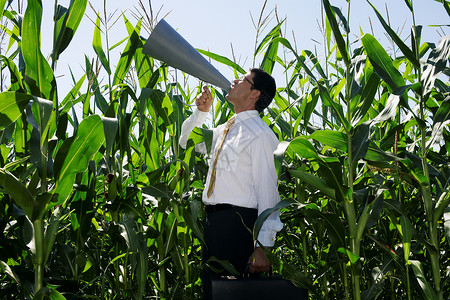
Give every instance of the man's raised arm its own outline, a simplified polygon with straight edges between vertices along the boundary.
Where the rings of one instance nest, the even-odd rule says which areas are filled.
[[[192,115],[182,123],[181,133],[179,141],[180,146],[185,149],[190,134],[195,127],[201,127],[205,121],[212,104],[212,97],[210,92],[208,88],[204,85],[202,93],[197,96],[196,101],[197,109],[195,109]],[[202,143],[196,146],[196,151],[202,153],[206,154],[206,146]]]

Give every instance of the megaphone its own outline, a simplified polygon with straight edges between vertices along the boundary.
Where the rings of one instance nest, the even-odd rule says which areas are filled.
[[[230,88],[231,84],[230,80],[228,80],[215,68],[195,49],[179,34],[163,19],[158,22],[158,23],[147,40],[143,47],[143,53],[164,62],[173,67],[211,84],[226,90]]]

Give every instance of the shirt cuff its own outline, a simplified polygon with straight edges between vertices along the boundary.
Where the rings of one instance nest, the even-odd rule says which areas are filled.
[[[260,230],[259,235],[258,233],[258,238],[257,240],[265,247],[273,247],[274,245],[277,232],[278,231],[266,230]],[[258,246],[258,243],[255,245]]]
[[[195,121],[195,127],[198,127],[202,125],[205,121],[209,113],[209,112],[200,111],[199,109],[194,109],[193,113],[192,115]]]

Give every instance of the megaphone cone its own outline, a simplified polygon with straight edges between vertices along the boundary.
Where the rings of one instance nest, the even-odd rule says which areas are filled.
[[[173,67],[211,84],[226,90],[230,88],[231,83],[179,34],[162,18],[154,29],[144,45],[143,49],[143,53],[162,61]]]

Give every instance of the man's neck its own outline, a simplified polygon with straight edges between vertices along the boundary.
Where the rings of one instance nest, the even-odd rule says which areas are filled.
[[[241,112],[253,110],[255,110],[255,106],[254,105],[250,105],[246,107],[236,107],[235,105],[234,109],[236,114],[240,113]]]

